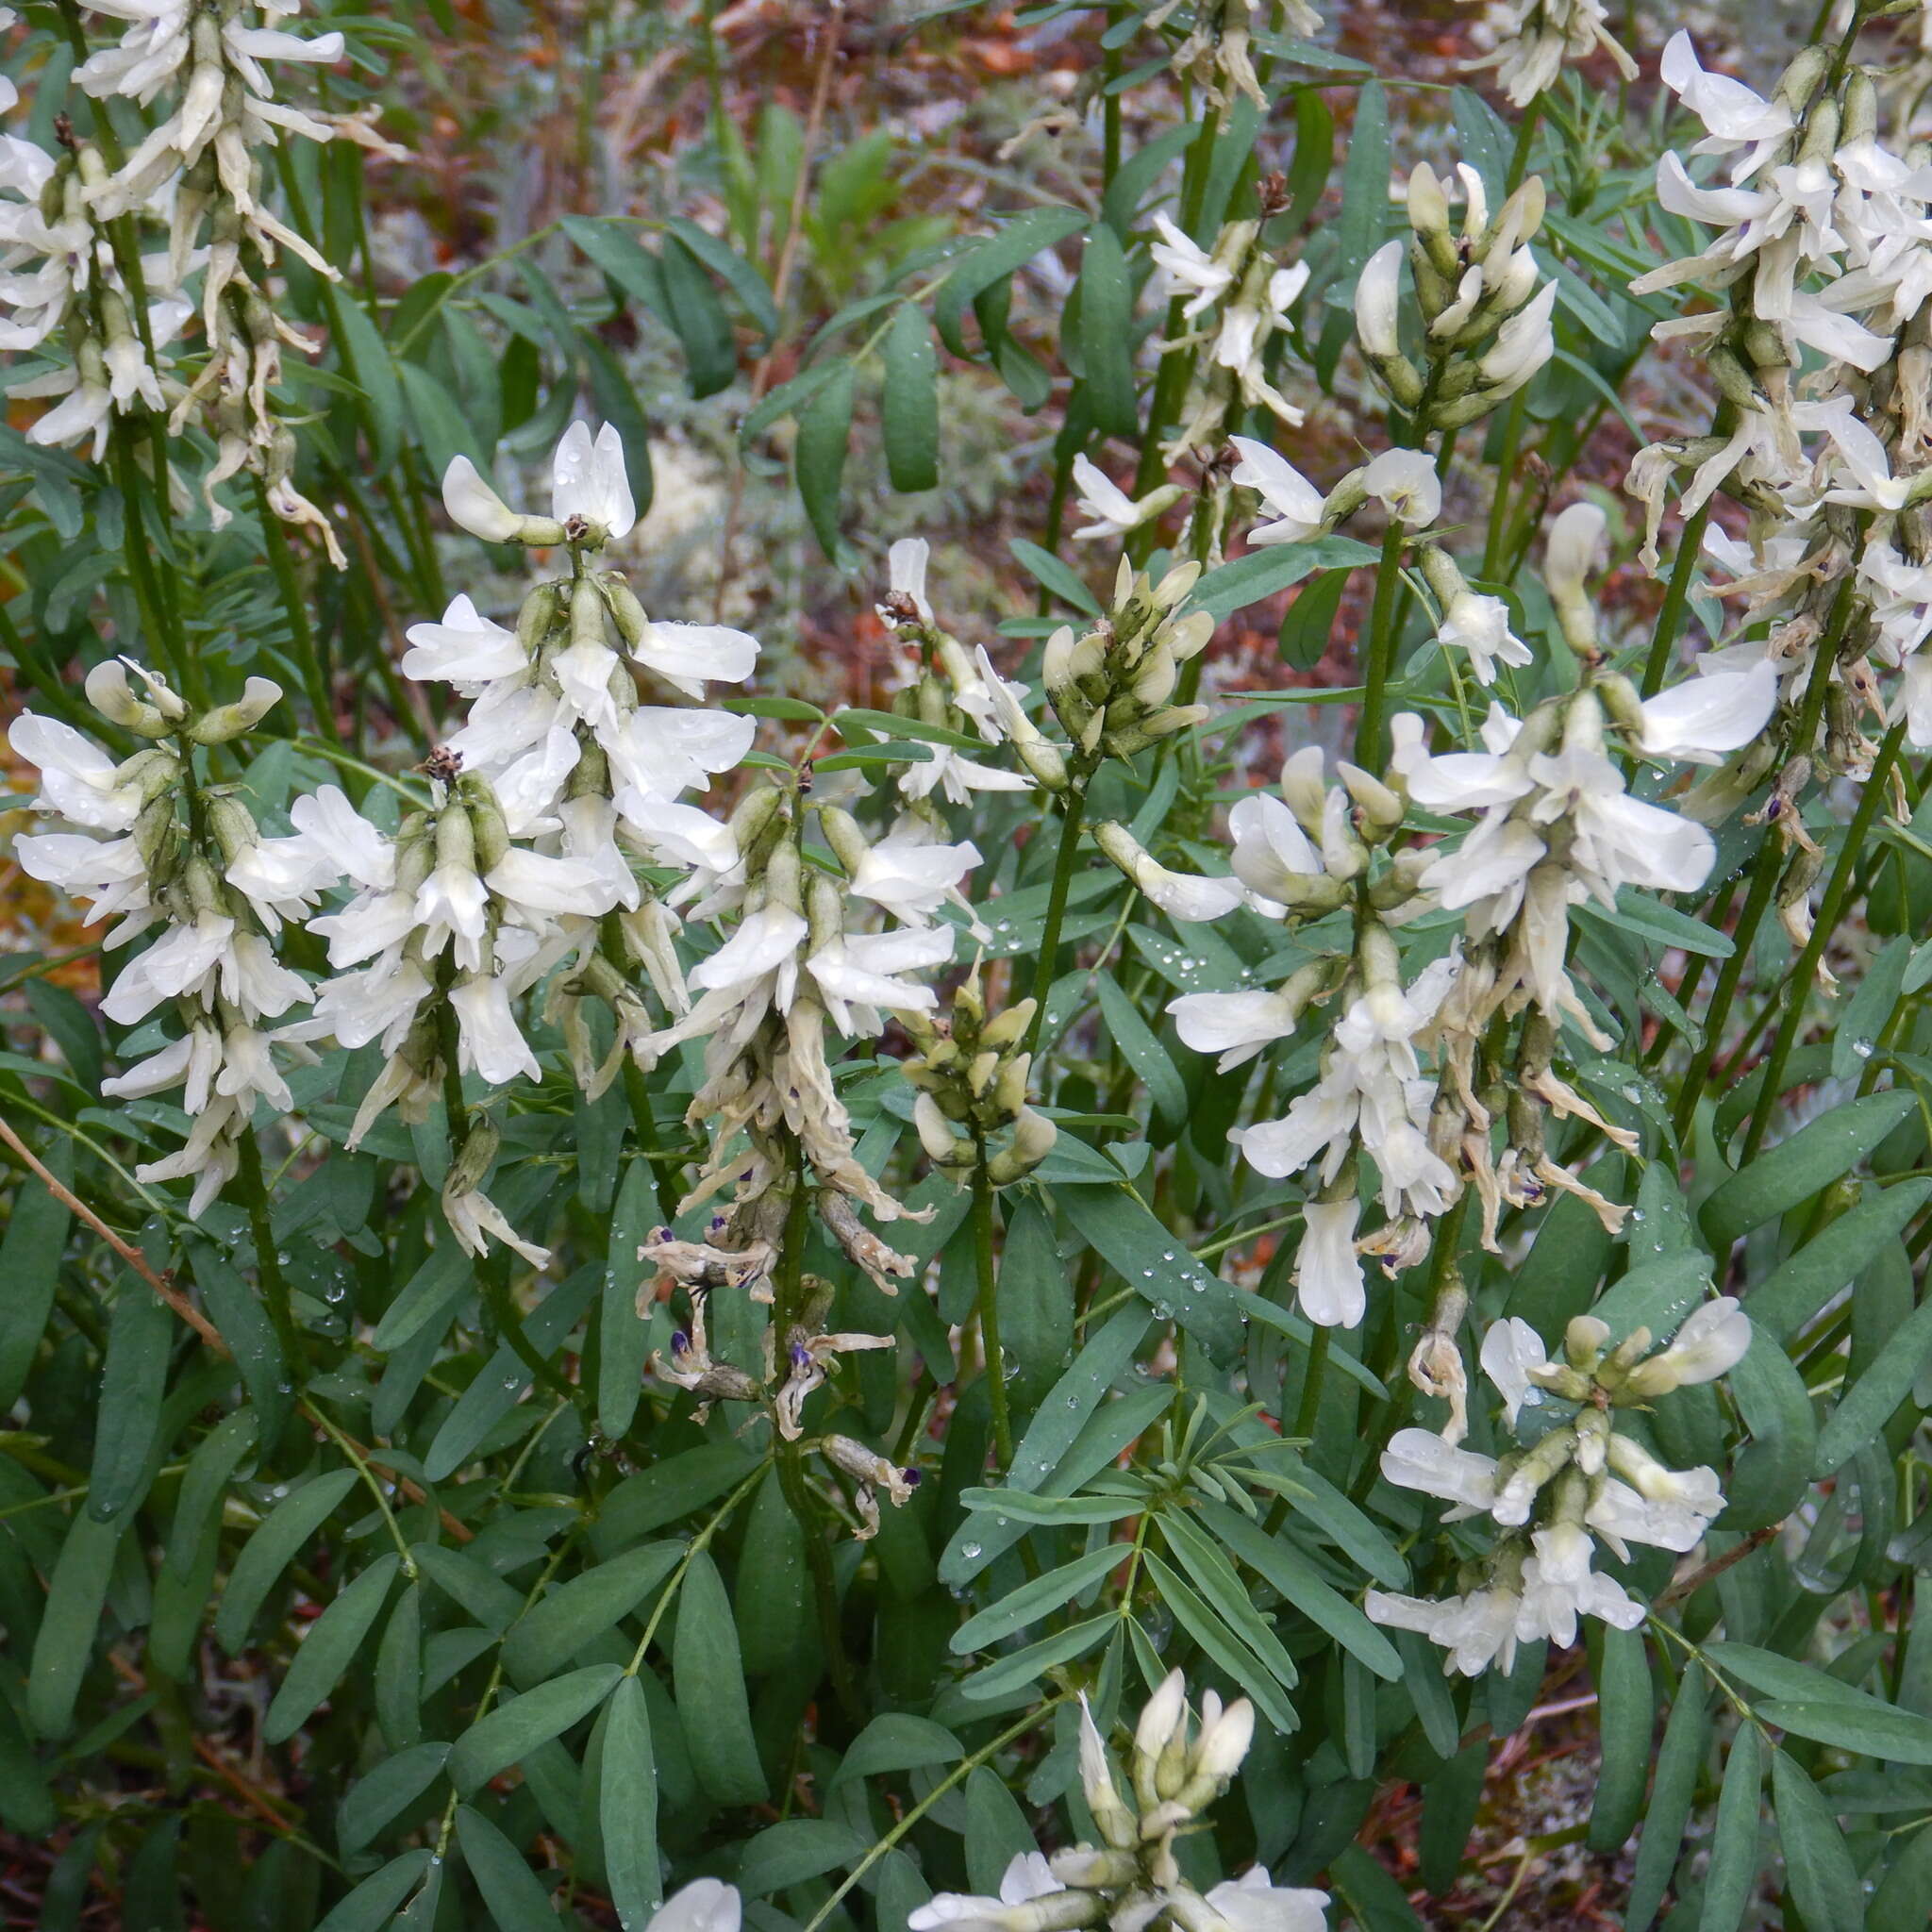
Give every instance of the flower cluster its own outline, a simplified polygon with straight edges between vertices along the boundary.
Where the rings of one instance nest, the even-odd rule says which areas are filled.
[[[1734,1300],[1722,1297],[1694,1310],[1667,1347],[1654,1351],[1650,1331],[1641,1327],[1613,1348],[1607,1325],[1592,1316],[1578,1316],[1566,1330],[1563,1360],[1552,1362],[1534,1329],[1515,1318],[1492,1324],[1482,1344],[1481,1365],[1503,1399],[1507,1423],[1520,1445],[1494,1458],[1417,1427],[1398,1430],[1380,1458],[1387,1481],[1453,1504],[1450,1523],[1486,1514],[1502,1533],[1466,1567],[1457,1595],[1434,1601],[1369,1591],[1365,1608],[1377,1623],[1423,1633],[1448,1652],[1445,1668],[1474,1677],[1494,1662],[1508,1671],[1518,1643],[1546,1638],[1561,1646],[1574,1642],[1581,1614],[1627,1630],[1641,1623],[1645,1607],[1616,1580],[1592,1568],[1600,1541],[1623,1561],[1633,1542],[1684,1554],[1694,1549],[1724,1505],[1716,1473],[1707,1467],[1674,1472],[1658,1461],[1617,1419],[1680,1387],[1710,1382],[1735,1367],[1751,1341],[1751,1324]]]
[[[104,1016],[123,1027],[169,1017],[179,1030],[148,1039],[149,1057],[102,1085],[108,1095],[134,1099],[180,1089],[190,1134],[179,1151],[136,1168],[141,1181],[194,1179],[190,1213],[199,1215],[238,1170],[258,1099],[281,1111],[293,1105],[261,1024],[313,997],[307,982],[277,960],[273,941],[284,917],[298,916],[334,874],[322,801],[291,838],[264,839],[241,794],[206,785],[195,771],[196,748],[225,743],[255,726],[282,695],[274,682],[252,677],[239,701],[209,708],[193,708],[162,680],[124,660],[108,659],[89,674],[88,699],[113,724],[152,742],[118,764],[71,725],[27,711],[10,725],[8,742],[43,774],[40,808],[84,829],[20,836],[14,846],[27,874],[92,902],[87,924],[117,918],[103,945],[110,952],[158,927],[153,941],[117,976],[101,1003]]]
[[[1480,41],[1492,50],[1474,66],[1495,68],[1498,82],[1512,104],[1522,109],[1556,84],[1566,62],[1580,62],[1601,50],[1612,59],[1626,81],[1638,78],[1637,63],[1607,30],[1605,0],[1490,0],[1476,32]]]
[[[1131,1801],[1123,1795],[1109,1753],[1083,1696],[1080,1725],[1080,1772],[1084,1796],[1102,1842],[1052,1853],[1025,1852],[1010,1862],[997,1898],[941,1892],[908,1916],[908,1932],[1067,1932],[1091,1925],[1145,1926],[1161,1918],[1187,1932],[1324,1932],[1328,1895],[1318,1890],[1274,1886],[1264,1867],[1200,1892],[1184,1877],[1174,1851],[1177,1836],[1198,1827],[1202,1815],[1224,1792],[1249,1751],[1256,1716],[1246,1698],[1225,1707],[1211,1690],[1202,1699],[1198,1726],[1189,1724],[1186,1682],[1177,1669],[1155,1690],[1136,1726],[1130,1763]]]
[[[1446,188],[1426,163],[1417,163],[1407,182],[1407,212],[1412,233],[1407,248],[1397,239],[1375,250],[1360,273],[1355,298],[1357,334],[1363,355],[1389,394],[1416,419],[1418,431],[1450,430],[1478,420],[1530,381],[1554,353],[1552,318],[1557,284],[1541,279],[1530,244],[1544,218],[1544,189],[1534,175],[1508,196],[1491,220],[1480,175],[1465,163],[1457,167],[1465,199],[1459,228],[1454,226]],[[1402,345],[1400,284],[1406,251],[1422,320],[1420,369]]]

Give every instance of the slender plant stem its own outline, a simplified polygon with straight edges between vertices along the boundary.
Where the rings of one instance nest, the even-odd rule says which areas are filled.
[[[1656,693],[1663,683],[1681,628],[1701,550],[1702,539],[1711,508],[1707,501],[1687,521],[1683,528],[1676,559],[1647,657],[1641,688],[1645,698]]]
[[[1064,797],[1058,844],[1042,932],[1041,944],[1031,991],[1037,1003],[1028,1034],[1027,1053],[1037,1053],[1042,1034],[1050,991],[1058,976],[1060,937],[1073,874],[1075,868],[1085,808],[1085,793],[1090,772],[1083,766],[1074,770]]]
[[[1776,1108],[1782,1073],[1800,1030],[1819,963],[1841,915],[1859,852],[1884,794],[1887,777],[1903,743],[1907,722],[1903,717],[1890,728],[1873,763],[1806,945],[1792,972],[1790,996],[1768,1058],[1765,1076],[1743,1145],[1740,1165],[1747,1163],[1757,1152]]]
[[[1003,1476],[1012,1461],[1013,1446],[1004,1357],[1000,1338],[993,1247],[993,1189],[988,1174],[986,1145],[976,1139],[972,1208],[977,1285],[977,1305],[991,1409],[992,1432],[999,1474]]]
[[[320,732],[332,742],[340,744],[341,739],[305,597],[296,575],[293,559],[283,526],[270,506],[264,483],[258,475],[254,479],[258,515],[271,567],[288,617],[295,658],[302,670],[306,691]]]
[[[1396,641],[1395,600],[1401,582],[1401,558],[1407,533],[1401,521],[1392,519],[1386,532],[1374,587],[1370,622],[1369,655],[1364,675],[1365,691],[1356,739],[1356,763],[1372,772],[1381,771],[1385,759],[1384,719],[1387,707],[1387,688],[1392,673]]]
[[[799,1526],[811,1576],[827,1671],[841,1709],[855,1724],[860,1720],[860,1707],[843,1641],[836,1579],[823,1527],[806,1482],[800,1443],[785,1439],[774,1430],[776,1464],[781,1492]],[[794,1138],[788,1137],[791,1194],[774,1289],[774,1325],[781,1339],[798,1318],[803,1295],[803,1261],[809,1227],[809,1195],[803,1152]]]
[[[305,1360],[300,1334],[293,1320],[291,1293],[275,1243],[270,1203],[254,1131],[244,1129],[238,1141],[239,1164],[238,1180],[246,1207],[266,1307],[291,1375],[300,1377]]]

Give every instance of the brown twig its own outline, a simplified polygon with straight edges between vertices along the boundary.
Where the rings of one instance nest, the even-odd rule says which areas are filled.
[[[125,1263],[217,1355],[227,1359],[233,1354],[215,1326],[165,1274],[156,1271],[140,1250],[121,1237],[42,1163],[4,1119],[0,1117],[0,1135],[56,1198],[113,1248]],[[417,1484],[382,1462],[375,1452],[358,1443],[353,1444],[372,1469],[394,1481],[402,1493],[416,1504],[427,1502],[426,1492]],[[475,1533],[446,1509],[438,1510],[442,1527],[458,1541],[471,1541]],[[307,1397],[298,1398],[297,1407],[313,1423],[318,1419]]]
[[[754,408],[768,390],[779,344],[778,337],[794,266],[814,152],[821,135],[830,90],[833,65],[841,44],[844,0],[830,0],[824,22],[809,108],[783,239],[776,262],[773,286],[774,310],[780,321],[754,370],[750,401]],[[742,506],[745,470],[741,461],[734,466],[721,550],[711,622],[721,624],[732,570],[733,549]]]
[[[1784,1525],[1781,1522],[1761,1526],[1751,1532],[1734,1548],[1707,1561],[1687,1575],[1672,1583],[1656,1601],[1655,1608],[1661,1609],[1684,1600],[1775,1537]]]

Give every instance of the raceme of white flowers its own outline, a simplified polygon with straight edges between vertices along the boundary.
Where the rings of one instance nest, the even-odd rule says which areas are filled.
[[[998,1898],[941,1892],[908,1916],[908,1932],[1068,1932],[1090,1925],[1145,1926],[1163,1917],[1185,1932],[1325,1932],[1328,1895],[1319,1890],[1274,1886],[1262,1866],[1200,1892],[1184,1876],[1174,1850],[1176,1838],[1199,1827],[1202,1816],[1225,1790],[1252,1744],[1256,1714],[1245,1697],[1224,1707],[1212,1690],[1202,1695],[1197,1723],[1190,1724],[1185,1678],[1176,1669],[1154,1690],[1136,1724],[1124,1795],[1115,1763],[1083,1694],[1078,1755],[1083,1793],[1102,1841],[1046,1854],[1023,1852],[1008,1866]]]
[[[283,346],[310,353],[316,345],[276,314],[273,270],[284,252],[331,279],[338,271],[268,205],[261,155],[290,136],[325,142],[341,134],[389,154],[398,154],[359,121],[314,114],[275,99],[272,64],[332,65],[345,51],[341,32],[306,36],[288,27],[300,4],[213,8],[173,0],[90,0],[90,9],[126,24],[119,45],[96,51],[74,69],[70,84],[97,102],[119,96],[167,110],[133,151],[111,166],[100,142],[77,137],[63,118],[59,152],[51,155],[19,134],[0,134],[0,348],[39,352],[46,363],[8,385],[8,396],[52,403],[27,428],[29,441],[58,447],[86,441],[99,462],[117,417],[165,416],[175,433],[202,408],[216,449],[201,489],[214,528],[232,517],[216,489],[244,468],[259,477],[275,516],[312,528],[339,568],[345,563],[327,518],[295,485],[296,442],[268,392],[280,381]],[[200,318],[199,370],[186,361],[185,331]]]
[[[1415,1426],[1397,1431],[1381,1457],[1382,1474],[1390,1483],[1452,1504],[1445,1524],[1488,1518],[1497,1533],[1465,1563],[1460,1593],[1433,1601],[1369,1590],[1365,1608],[1378,1623],[1424,1634],[1446,1651],[1445,1669],[1474,1677],[1494,1663],[1507,1672],[1519,1643],[1544,1639],[1564,1647],[1575,1641],[1578,1617],[1591,1615],[1621,1629],[1634,1629],[1645,1617],[1643,1602],[1595,1566],[1602,1547],[1627,1562],[1632,1543],[1687,1555],[1724,1507],[1717,1474],[1710,1469],[1671,1470],[1621,1421],[1675,1389],[1713,1381],[1737,1365],[1751,1342],[1752,1325],[1735,1300],[1724,1296],[1695,1308],[1662,1350],[1641,1326],[1613,1347],[1607,1324],[1588,1315],[1569,1323],[1561,1360],[1549,1359],[1542,1340],[1520,1318],[1492,1324],[1482,1341],[1480,1364],[1500,1396],[1515,1446],[1494,1457],[1462,1447],[1456,1429],[1443,1437]]]

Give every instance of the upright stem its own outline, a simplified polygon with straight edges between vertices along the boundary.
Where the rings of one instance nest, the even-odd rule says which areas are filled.
[[[1384,717],[1387,707],[1387,687],[1393,669],[1397,627],[1393,620],[1396,595],[1401,583],[1401,558],[1407,533],[1400,520],[1391,520],[1385,537],[1375,582],[1370,623],[1370,647],[1364,680],[1366,686],[1356,739],[1356,762],[1369,772],[1380,772],[1385,759]]]
[[[1818,964],[1840,917],[1859,853],[1885,791],[1887,777],[1903,743],[1907,723],[1903,717],[1887,731],[1843,841],[1807,941],[1793,970],[1790,995],[1768,1061],[1739,1165],[1746,1164],[1757,1152],[1775,1108],[1781,1076],[1802,1024]]]
[[[1036,1054],[1042,1034],[1049,993],[1058,976],[1060,936],[1084,816],[1086,786],[1090,773],[1085,767],[1074,769],[1064,799],[1058,846],[1032,991],[1037,1004],[1028,1035],[1027,1052]]]
[[[300,1336],[294,1323],[290,1290],[275,1245],[269,1199],[258,1146],[252,1130],[244,1130],[238,1141],[239,1168],[238,1176],[246,1206],[265,1305],[291,1378],[299,1377],[304,1364]]]
[[[811,1577],[826,1665],[841,1709],[856,1724],[861,1715],[850,1665],[844,1650],[837,1587],[828,1547],[805,1478],[801,1446],[774,1432],[774,1452],[781,1492],[798,1524]],[[802,1300],[803,1258],[809,1227],[809,1199],[803,1155],[795,1138],[787,1137],[791,1194],[774,1289],[774,1322],[781,1340],[798,1317]]]
[[[985,1143],[975,1141],[972,1208],[977,1285],[977,1307],[989,1392],[993,1438],[999,1474],[1003,1476],[1012,1462],[1013,1447],[1003,1351],[1000,1339],[993,1248],[993,1190],[988,1174]]]
[[[258,513],[269,560],[290,624],[294,656],[302,670],[306,691],[322,735],[336,743],[341,741],[319,653],[284,528],[268,502],[266,488],[258,475],[254,478]]]
[[[1641,694],[1648,698],[1661,687],[1680,631],[1701,548],[1701,540],[1711,509],[1707,501],[1685,523],[1674,572],[1658,617],[1641,681]]]

